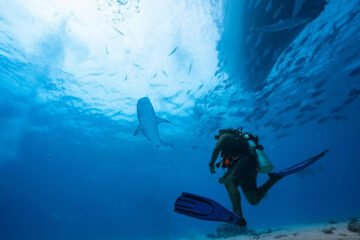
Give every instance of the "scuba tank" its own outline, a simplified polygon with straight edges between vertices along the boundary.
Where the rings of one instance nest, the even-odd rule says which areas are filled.
[[[245,133],[243,135],[248,142],[252,150],[255,151],[257,162],[258,162],[259,170],[260,173],[269,173],[273,170],[273,166],[269,159],[263,150],[263,147],[254,141],[254,137],[252,135]]]
[[[242,138],[246,139],[250,147],[252,152],[256,155],[256,160],[258,164],[260,174],[261,173],[269,173],[273,170],[273,166],[269,159],[263,150],[264,149],[258,142],[258,137],[253,136],[251,133],[245,132],[244,132],[242,128],[239,128],[235,129],[220,129],[218,134],[213,137],[217,140],[218,140],[221,135],[225,133],[229,133],[241,136]],[[225,158],[225,162],[221,161],[221,162],[216,163],[216,167],[227,167],[226,160]]]

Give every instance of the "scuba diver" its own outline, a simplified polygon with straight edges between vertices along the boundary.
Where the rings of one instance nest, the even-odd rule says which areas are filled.
[[[227,172],[219,180],[220,184],[224,184],[229,195],[232,204],[233,212],[237,214],[240,217],[239,226],[246,226],[247,224],[242,212],[240,194],[238,187],[240,187],[244,193],[246,200],[252,205],[257,205],[264,197],[271,187],[283,177],[282,175],[271,174],[273,167],[263,151],[263,146],[259,144],[259,140],[257,136],[245,132],[241,129],[234,129],[231,128],[219,130],[219,134],[214,137],[218,140],[212,154],[210,164],[209,162],[210,171],[213,175],[215,172],[215,162],[221,152],[221,162],[217,163],[216,167],[222,167],[227,169]],[[257,172],[268,173],[269,179],[261,186],[257,188]]]
[[[244,227],[247,223],[242,213],[240,193],[238,188],[241,188],[248,202],[252,205],[257,205],[264,197],[269,190],[280,180],[284,177],[294,174],[312,165],[324,156],[329,150],[327,149],[303,161],[297,163],[289,167],[272,173],[273,166],[264,152],[264,147],[259,144],[259,138],[241,129],[227,128],[229,129],[221,129],[215,137],[217,141],[215,148],[214,147],[209,165],[211,174],[215,174],[215,167],[221,167],[228,170],[219,180],[220,184],[224,184],[231,200],[233,211],[230,211],[217,202],[209,198],[192,193],[184,192],[175,200],[174,211],[180,214],[204,220],[213,221],[219,221],[238,225]],[[257,185],[257,173],[263,173],[267,174],[269,178],[264,184],[259,187]],[[215,164],[215,162],[221,153],[221,161]]]

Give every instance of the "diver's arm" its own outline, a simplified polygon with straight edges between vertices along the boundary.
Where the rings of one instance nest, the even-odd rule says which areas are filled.
[[[209,165],[210,166],[214,166],[215,163],[220,153],[225,140],[226,140],[227,136],[227,134],[222,134],[224,135],[221,135],[212,153],[211,159]]]
[[[221,136],[218,141],[212,153],[211,159],[209,164],[210,170],[211,173],[215,173],[215,169],[214,166],[217,159],[221,151],[224,142],[224,138],[225,140],[226,136]]]
[[[215,162],[217,159],[220,153],[221,149],[218,144],[217,144],[214,149],[212,153],[211,159],[209,165],[210,166],[214,166]]]
[[[218,146],[216,146],[213,151],[209,165],[210,169],[210,173],[213,174],[215,173],[215,162],[218,157],[221,150]]]

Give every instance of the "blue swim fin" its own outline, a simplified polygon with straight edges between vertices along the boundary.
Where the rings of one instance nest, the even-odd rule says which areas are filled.
[[[183,192],[181,196],[176,199],[174,211],[181,214],[200,219],[204,220],[215,221],[219,221],[233,224],[242,225],[242,226],[246,225],[245,220],[234,213],[228,210],[224,207],[218,203],[208,198],[193,194],[189,193]]]
[[[329,150],[327,149],[312,157],[297,164],[290,167],[277,172],[269,173],[273,176],[277,176],[282,177],[290,175],[298,172],[308,167],[323,157]]]

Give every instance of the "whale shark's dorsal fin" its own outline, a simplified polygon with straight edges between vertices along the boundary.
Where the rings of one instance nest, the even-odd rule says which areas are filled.
[[[134,136],[138,135],[140,131],[141,133],[142,129],[141,125],[140,124],[135,131],[134,134]]]
[[[170,121],[166,119],[158,117],[159,116],[156,116],[157,122],[158,124],[163,123],[170,123]]]

